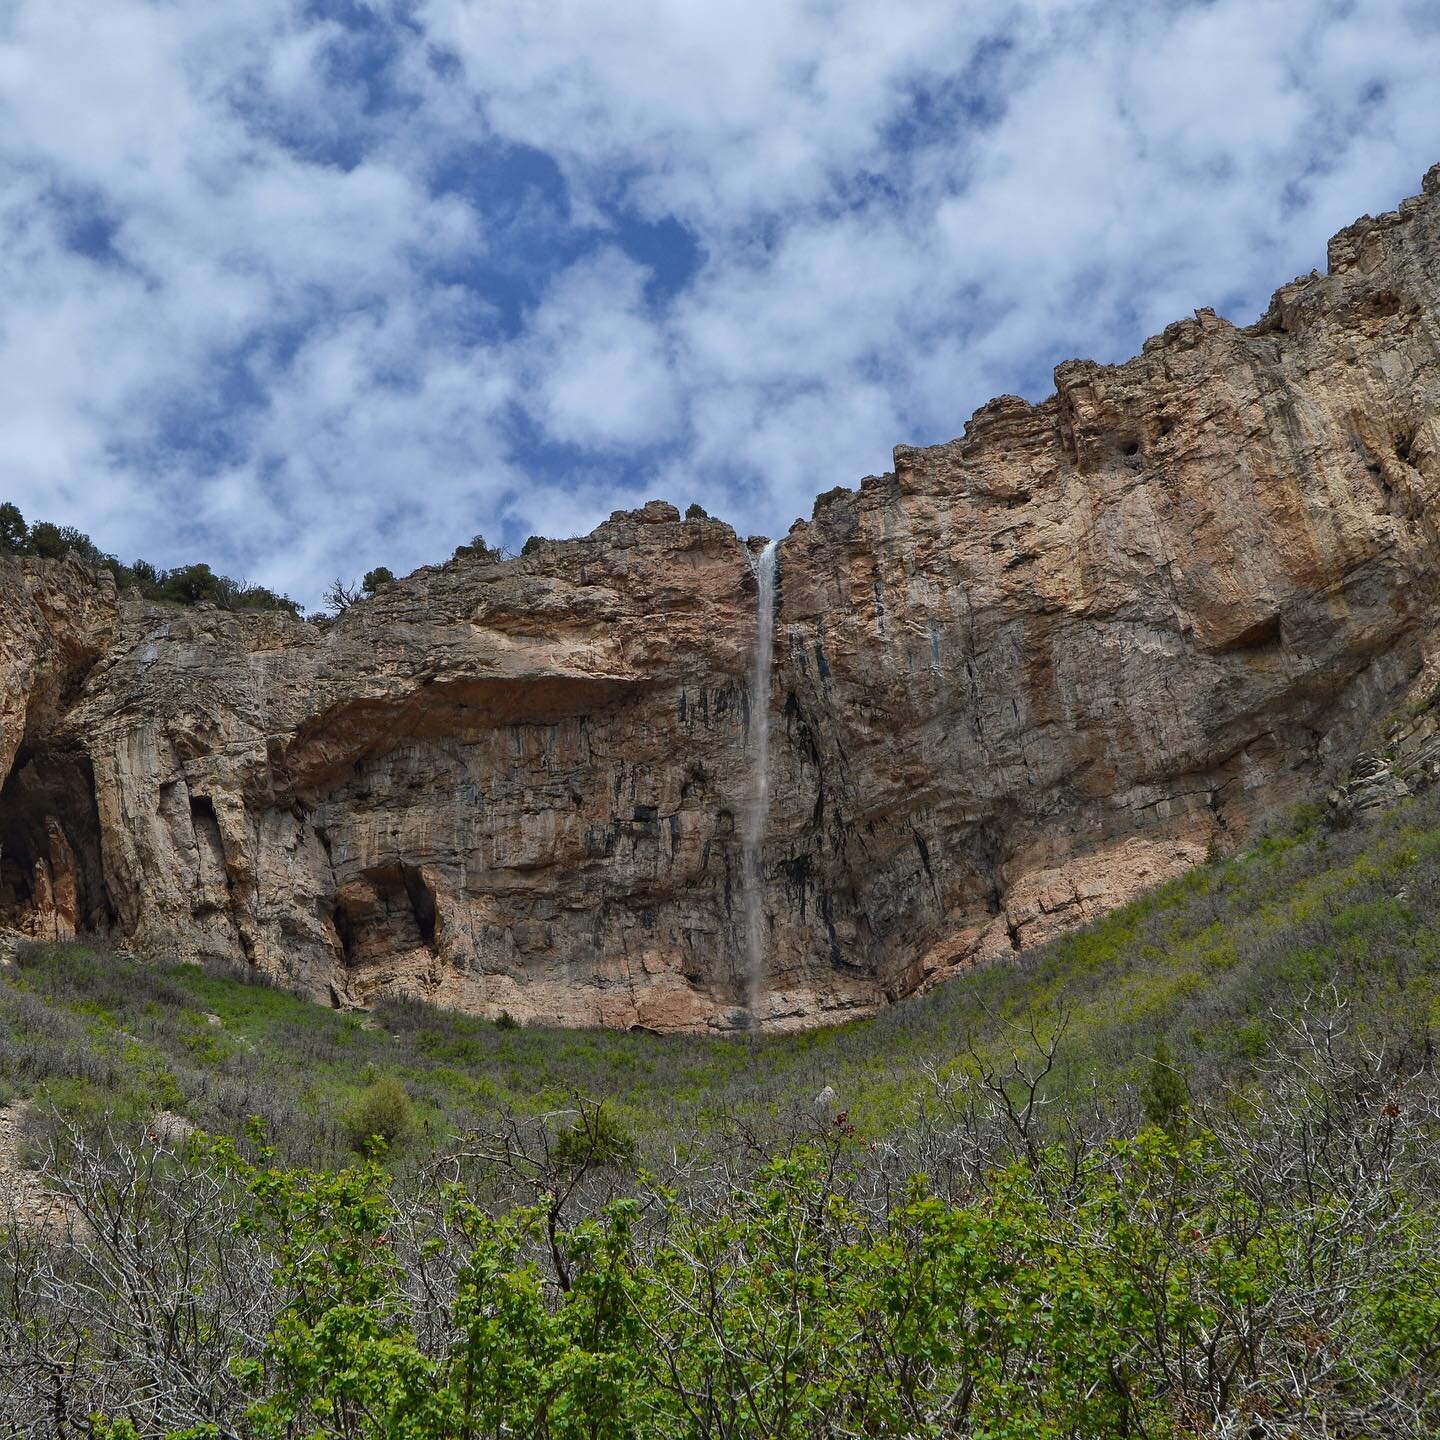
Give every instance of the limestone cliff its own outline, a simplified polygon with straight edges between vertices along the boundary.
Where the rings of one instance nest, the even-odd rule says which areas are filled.
[[[1064,363],[1044,404],[994,400],[949,445],[896,451],[895,472],[826,496],[780,545],[775,665],[769,694],[748,694],[756,592],[747,546],[725,525],[654,504],[506,563],[471,557],[417,572],[323,627],[278,615],[148,605],[77,562],[0,561],[0,924],[50,934],[97,928],[148,954],[247,962],[340,1004],[401,990],[461,1008],[566,1023],[721,1029],[745,1022],[738,821],[752,708],[771,706],[772,801],[763,864],[768,1028],[798,1027],[866,1009],[1048,935],[1228,845],[1344,767],[1379,718],[1422,679],[1440,635],[1440,166],[1417,198],[1335,237],[1328,270],[1283,287],[1260,322],[1239,330],[1206,310],[1168,329],[1123,366]]]

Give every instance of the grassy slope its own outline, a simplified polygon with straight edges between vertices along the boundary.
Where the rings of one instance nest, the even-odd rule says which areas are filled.
[[[236,1132],[250,1113],[264,1116],[289,1159],[332,1162],[345,1154],[339,1118],[360,1089],[382,1074],[398,1075],[418,1104],[432,1140],[485,1121],[502,1104],[526,1112],[564,1107],[576,1093],[611,1100],[643,1143],[661,1144],[737,1111],[757,1118],[805,1105],[828,1083],[863,1130],[878,1131],[896,1118],[923,1087],[925,1070],[962,1064],[969,1044],[994,1054],[1009,1045],[1012,1025],[1069,1013],[1060,1079],[1111,1090],[1132,1080],[1162,1034],[1198,1089],[1245,1074],[1270,1031],[1307,994],[1333,984],[1354,1002],[1356,1021],[1394,1043],[1425,1044],[1440,1018],[1440,796],[1439,792],[1397,808],[1369,826],[1325,836],[1309,814],[1240,856],[1206,866],[1015,964],[974,973],[868,1020],[805,1035],[756,1041],[536,1029],[509,1029],[415,1005],[385,1006],[372,1019],[322,1010],[278,991],[189,967],[149,968],[83,946],[35,947],[0,980],[0,1090],[47,1098],[76,1114],[176,1109],[208,1129]]]

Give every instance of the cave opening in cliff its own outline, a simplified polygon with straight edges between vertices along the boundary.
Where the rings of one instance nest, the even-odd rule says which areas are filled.
[[[0,924],[53,940],[106,929],[113,917],[103,879],[99,819],[95,798],[93,770],[88,756],[79,750],[41,746],[21,749],[0,791]]]
[[[359,877],[346,883],[336,893],[332,919],[347,967],[385,960],[422,949],[434,953],[437,941],[438,913],[433,886],[419,867],[402,863],[365,869]]]

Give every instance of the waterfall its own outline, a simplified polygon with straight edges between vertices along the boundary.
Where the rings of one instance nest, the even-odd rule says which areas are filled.
[[[742,903],[745,926],[747,973],[747,1001],[751,1028],[759,1030],[766,975],[763,866],[763,850],[769,807],[769,717],[777,570],[776,541],[768,542],[754,562],[757,585],[757,629],[749,687],[748,784],[743,820],[741,865]]]

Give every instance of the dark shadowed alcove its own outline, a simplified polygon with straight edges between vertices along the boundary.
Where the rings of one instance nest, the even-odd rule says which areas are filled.
[[[0,923],[29,930],[37,919],[36,909],[53,899],[37,893],[37,866],[63,887],[73,883],[76,926],[87,931],[105,930],[113,917],[104,885],[93,771],[89,757],[77,749],[44,746],[21,749],[0,791]]]

